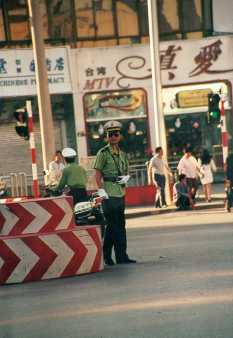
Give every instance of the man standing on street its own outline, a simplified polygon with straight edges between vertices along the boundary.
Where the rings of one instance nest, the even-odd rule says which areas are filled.
[[[150,160],[149,167],[149,174],[150,180],[152,180],[156,188],[155,205],[155,207],[167,207],[166,199],[165,196],[166,174],[167,173],[169,173],[169,175],[172,175],[171,171],[168,165],[163,158],[163,150],[161,146],[155,148],[155,156]],[[161,196],[161,200],[160,202],[160,198]]]
[[[121,136],[120,134],[121,124],[117,121],[110,121],[105,124],[104,128],[107,134],[108,144],[98,151],[94,167],[96,171],[96,180],[98,188],[102,190],[104,189],[108,198],[105,199],[103,207],[105,216],[107,223],[105,234],[103,247],[105,264],[110,265],[114,265],[114,262],[112,258],[112,248],[114,247],[116,262],[118,264],[136,263],[136,261],[129,258],[127,254],[127,243],[125,223],[125,185],[129,177],[128,174],[128,162],[126,154],[120,150],[119,144]]]

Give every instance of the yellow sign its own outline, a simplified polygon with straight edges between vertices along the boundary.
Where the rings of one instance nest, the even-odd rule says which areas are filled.
[[[212,93],[212,90],[207,88],[207,89],[192,90],[182,91],[178,92],[176,95],[176,99],[178,108],[188,108],[204,106],[208,106],[208,94]]]

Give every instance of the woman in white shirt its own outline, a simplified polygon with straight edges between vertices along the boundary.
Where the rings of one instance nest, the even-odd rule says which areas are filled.
[[[206,202],[211,202],[212,187],[213,179],[213,174],[216,170],[216,166],[214,162],[214,161],[209,153],[206,149],[204,149],[201,156],[198,160],[198,164],[200,171],[200,180],[203,187],[203,190],[205,197]]]

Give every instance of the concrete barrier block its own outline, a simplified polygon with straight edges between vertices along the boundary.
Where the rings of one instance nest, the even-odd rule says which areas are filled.
[[[75,221],[73,215],[73,202],[72,197],[66,196],[60,196],[58,197],[31,199],[9,202],[4,204],[0,204],[0,236],[17,236],[22,234],[39,233],[47,233],[64,229],[75,229]]]
[[[101,271],[103,267],[102,240],[99,226],[87,226],[85,227],[78,227],[74,230],[62,230],[47,234],[35,234],[15,236],[5,236],[0,237],[0,284],[22,283],[23,282],[36,281],[53,278],[58,278]]]

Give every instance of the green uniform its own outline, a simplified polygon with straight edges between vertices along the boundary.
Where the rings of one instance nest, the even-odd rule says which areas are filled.
[[[71,188],[85,188],[87,183],[87,175],[85,169],[75,163],[69,163],[64,169],[62,173],[62,176],[56,188],[56,190],[62,190],[65,186],[69,186]]]
[[[116,182],[117,177],[128,173],[128,161],[125,153],[120,150],[118,153],[114,153],[112,148],[109,144],[98,152],[95,163],[94,168],[102,173],[105,191],[108,193],[109,198],[103,201],[103,207],[105,216],[107,223],[104,240],[103,249],[105,262],[109,262],[111,258],[112,248],[114,247],[116,259],[117,263],[122,263],[129,260],[126,250],[127,250],[127,242],[125,224],[125,217],[124,213],[125,209],[125,203],[124,199],[125,193],[125,187],[124,187]]]
[[[104,183],[103,187],[107,193],[111,197],[123,197],[125,194],[125,188],[121,185],[115,182],[108,181],[111,179],[116,179],[119,175],[128,175],[128,160],[126,154],[120,150],[118,154],[114,153],[111,146],[109,144],[99,150],[97,154],[94,166],[95,169],[99,170],[102,174]]]

